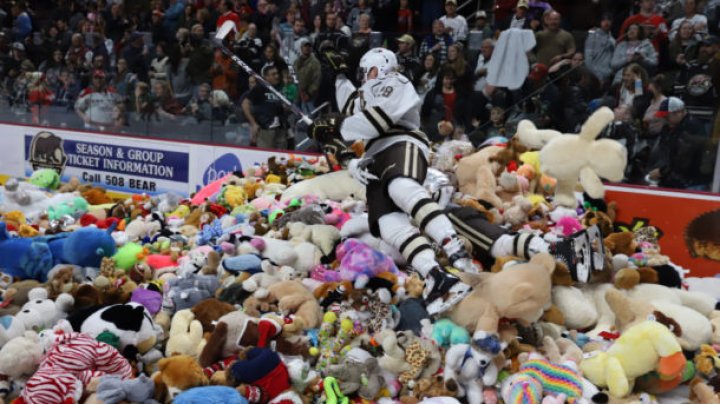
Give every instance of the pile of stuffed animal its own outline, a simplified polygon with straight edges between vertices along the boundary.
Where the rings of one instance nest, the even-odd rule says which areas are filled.
[[[37,404],[78,403],[402,403],[536,403],[679,402],[720,403],[720,311],[715,310],[720,289],[719,280],[690,278],[659,251],[657,232],[652,227],[618,230],[613,225],[615,205],[602,203],[602,179],[620,180],[625,164],[624,148],[613,141],[594,139],[613,114],[603,108],[588,120],[579,135],[540,130],[523,121],[513,139],[476,150],[467,142],[451,141],[436,145],[432,161],[434,176],[456,186],[453,202],[475,208],[495,224],[555,239],[596,224],[605,234],[606,267],[584,284],[574,283],[565,268],[546,253],[525,262],[515,257],[498,258],[481,273],[461,275],[474,291],[450,311],[431,319],[422,301],[423,279],[409,273],[399,252],[369,234],[363,188],[344,171],[332,171],[323,157],[302,161],[274,159],[229,176],[188,199],[168,194],[115,200],[102,189],[75,181],[61,185],[56,173],[42,169],[26,180],[7,180],[0,193],[0,402]],[[471,338],[478,331],[497,335],[502,344],[499,353],[484,352]],[[575,197],[578,184],[585,190],[586,204]]]

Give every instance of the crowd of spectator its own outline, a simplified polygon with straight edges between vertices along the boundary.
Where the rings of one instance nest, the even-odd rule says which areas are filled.
[[[323,105],[326,111],[336,109],[332,71],[323,56],[328,49],[343,50],[353,65],[372,46],[385,46],[396,52],[402,73],[413,82],[422,100],[423,128],[435,142],[444,140],[437,130],[440,120],[454,123],[454,138],[465,137],[478,145],[493,137],[510,136],[520,119],[531,119],[539,126],[575,133],[587,117],[600,106],[613,107],[616,120],[603,135],[623,142],[629,151],[627,181],[706,190],[712,178],[720,126],[716,119],[720,81],[719,0],[639,0],[635,2],[587,2],[597,19],[590,30],[561,13],[564,1],[513,0],[504,16],[499,10],[501,2],[477,0],[459,6],[456,0],[309,0],[36,0],[29,3],[0,1],[0,91],[10,105],[36,112],[46,108],[63,108],[81,118],[88,129],[121,131],[137,122],[171,122],[178,125],[212,124],[247,130],[250,144],[270,148],[293,148],[294,118],[276,95],[255,81],[212,45],[211,36],[225,21],[233,21],[237,32],[226,43],[243,60],[306,114]],[[518,89],[490,85],[488,76],[497,41],[516,28],[533,31],[535,46],[515,62],[531,66]],[[246,141],[240,136],[230,142]]]

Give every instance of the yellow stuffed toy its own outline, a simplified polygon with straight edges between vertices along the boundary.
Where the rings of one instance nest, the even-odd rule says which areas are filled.
[[[675,335],[666,327],[658,322],[647,320],[631,327],[624,332],[607,351],[594,352],[580,363],[580,367],[585,377],[598,387],[607,387],[611,395],[618,398],[624,397],[631,393],[636,378],[654,371],[660,376],[661,383],[669,385],[680,382],[686,361]]]

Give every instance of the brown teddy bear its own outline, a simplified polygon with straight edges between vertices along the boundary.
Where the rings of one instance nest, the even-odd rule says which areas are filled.
[[[283,327],[284,333],[298,333],[304,330],[319,327],[322,320],[322,311],[315,297],[300,281],[294,280],[289,280],[272,284],[267,288],[268,292],[267,297],[262,299],[248,298],[245,302],[244,307],[256,304],[256,301],[262,304],[271,304],[276,302],[278,308],[281,312],[291,314],[289,320]]]
[[[158,371],[152,377],[155,386],[154,393],[154,399],[162,403],[170,403],[178,393],[194,387],[209,385],[209,380],[198,363],[191,356],[185,355],[177,355],[162,359],[158,363]]]
[[[73,280],[73,268],[69,266],[61,268],[55,272],[51,279],[47,282],[48,298],[53,299],[53,300],[62,293],[74,294],[78,287],[78,283]]]
[[[214,298],[210,298],[202,301],[194,306],[191,310],[195,316],[195,318],[202,324],[203,332],[209,333],[215,329],[214,323],[223,316],[235,310],[234,306]]]

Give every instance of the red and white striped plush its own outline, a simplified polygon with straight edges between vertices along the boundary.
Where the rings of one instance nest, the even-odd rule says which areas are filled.
[[[132,368],[126,359],[112,346],[95,340],[88,335],[77,333],[65,333],[59,332],[54,335],[55,341],[48,350],[42,360],[39,369],[27,382],[20,398],[26,403],[43,404],[74,403],[80,400],[85,386],[94,378],[108,374],[112,374],[127,378],[132,376]]]

